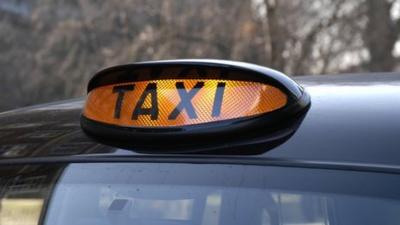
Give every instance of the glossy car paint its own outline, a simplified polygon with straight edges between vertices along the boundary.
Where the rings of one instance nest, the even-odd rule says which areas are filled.
[[[392,73],[384,74],[364,74],[340,76],[308,76],[295,79],[307,90],[311,97],[311,106],[303,121],[294,135],[284,143],[262,154],[247,156],[221,155],[217,156],[203,155],[176,155],[142,154],[134,151],[116,148],[100,144],[87,137],[81,130],[79,123],[79,117],[82,109],[83,99],[26,108],[0,114],[0,151],[2,164],[34,162],[39,162],[51,160],[67,162],[73,160],[109,160],[119,158],[126,160],[163,160],[188,162],[192,160],[200,163],[213,161],[224,163],[254,163],[261,164],[266,163],[291,166],[291,162],[298,162],[298,166],[337,167],[352,169],[356,167],[372,167],[378,170],[394,169],[396,173],[400,171],[400,136],[400,74]]]

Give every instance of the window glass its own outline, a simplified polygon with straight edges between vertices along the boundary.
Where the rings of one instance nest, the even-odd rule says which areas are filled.
[[[71,224],[84,225],[121,225],[136,224],[141,225],[182,224],[217,225],[221,224],[238,225],[258,224],[263,225],[290,225],[371,224],[398,224],[400,220],[400,202],[395,198],[383,195],[372,184],[375,179],[386,180],[382,187],[397,184],[392,175],[359,173],[340,171],[324,171],[320,170],[250,166],[163,164],[78,164],[68,166],[58,183],[51,198],[45,222],[48,225],[67,225]],[[298,176],[303,175],[304,180],[303,184],[289,178],[288,173]],[[366,178],[364,184],[350,181],[350,177]],[[347,180],[348,189],[339,183]],[[323,180],[331,180],[332,186]],[[395,191],[391,195],[397,195],[400,191]],[[307,185],[315,189],[310,190]],[[366,190],[361,191],[364,185]]]

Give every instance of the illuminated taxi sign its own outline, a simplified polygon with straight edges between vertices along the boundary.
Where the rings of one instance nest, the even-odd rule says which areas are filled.
[[[84,111],[84,115],[88,118],[103,123],[129,127],[177,127],[233,119],[255,116],[282,108],[287,104],[287,96],[279,89],[270,85],[255,82],[243,81],[217,80],[179,79],[172,79],[170,80],[157,80],[126,83],[103,86],[92,90],[89,94]]]
[[[288,136],[293,133],[294,128],[288,128],[289,121],[293,121],[302,116],[310,104],[310,99],[307,93],[291,79],[279,72],[257,65],[238,62],[217,60],[173,60],[136,63],[108,68],[97,73],[90,81],[88,85],[88,96],[82,113],[81,122],[82,129],[89,135],[102,142],[120,146],[165,146],[169,145],[176,149],[178,145],[182,147],[207,145],[214,147],[219,143],[225,145],[245,139],[250,142],[248,136],[254,138],[259,135],[270,135],[267,140],[276,142],[272,135],[280,138]],[[259,143],[258,139],[252,143]]]

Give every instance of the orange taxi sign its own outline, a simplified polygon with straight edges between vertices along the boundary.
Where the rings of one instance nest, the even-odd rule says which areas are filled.
[[[129,127],[176,127],[234,119],[254,116],[273,111],[284,107],[287,103],[287,95],[274,86],[257,82],[247,81],[240,81],[209,79],[168,79],[164,80],[156,80],[122,83],[115,84],[98,87],[90,91],[84,109],[83,115],[92,120],[98,121],[106,124]]]
[[[81,127],[86,134],[102,143],[129,149],[155,152],[157,148],[162,147],[162,152],[170,152],[191,151],[196,148],[207,149],[219,146],[239,146],[245,142],[260,144],[261,139],[275,144],[292,134],[310,104],[309,95],[298,84],[282,73],[268,68],[248,63],[220,60],[195,60],[176,60],[141,62],[116,66],[104,69],[95,74],[89,82],[87,89],[88,94],[81,117]]]

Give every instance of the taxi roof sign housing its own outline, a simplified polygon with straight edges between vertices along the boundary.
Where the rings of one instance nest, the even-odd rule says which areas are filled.
[[[117,144],[127,148],[163,146],[169,146],[173,149],[194,147],[199,148],[203,145],[211,146],[228,145],[245,142],[258,134],[268,137],[268,141],[273,136],[286,129],[288,125],[302,116],[310,104],[310,98],[305,90],[288,77],[280,72],[264,67],[247,63],[222,60],[173,60],[142,62],[111,67],[100,71],[91,79],[88,85],[88,98],[81,117],[81,123],[83,130],[91,136],[106,143]]]

